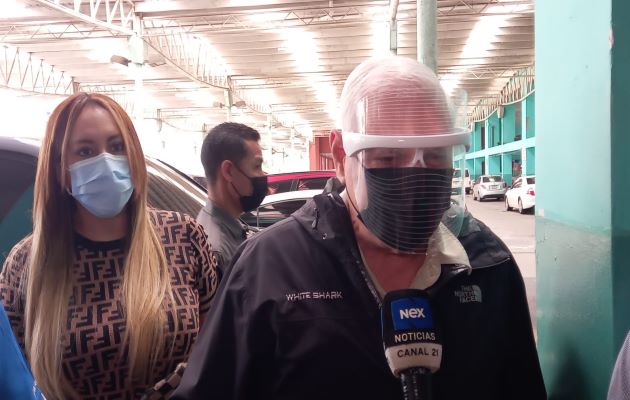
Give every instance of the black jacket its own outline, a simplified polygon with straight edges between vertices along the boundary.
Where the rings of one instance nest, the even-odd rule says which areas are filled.
[[[380,301],[372,288],[358,252],[349,216],[341,198],[335,194],[318,195],[291,217],[248,240],[235,255],[234,262],[221,284],[211,311],[194,346],[188,367],[173,399],[402,399],[400,384],[390,371],[384,355],[380,329]],[[432,298],[433,315],[441,315],[443,354],[441,369],[432,378],[433,399],[526,400],[546,399],[546,395],[535,346],[522,277],[506,246],[484,225],[468,215],[459,239],[467,251],[473,272],[463,266],[443,265],[440,279],[428,290]]]

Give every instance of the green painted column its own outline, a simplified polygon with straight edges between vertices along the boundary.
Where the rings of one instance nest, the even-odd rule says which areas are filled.
[[[482,137],[481,139],[482,131],[482,125],[486,122],[482,121],[480,122],[476,122],[475,125],[475,129],[473,134],[472,147],[472,151],[477,151],[482,150]]]
[[[523,102],[522,116],[523,120],[523,129],[525,132],[525,138],[530,138],[535,136],[535,93],[531,93]]]
[[[486,147],[489,148],[501,145],[502,144],[501,133],[501,120],[498,116],[496,112],[486,119],[487,124],[486,131],[487,136]]]
[[[511,185],[512,181],[512,162],[514,158],[512,153],[506,153],[502,155],[502,166],[501,170],[502,174],[501,174],[504,181],[509,185]]]
[[[530,147],[525,149],[525,152],[526,162],[523,163],[523,173],[526,175],[535,175],[536,171],[535,162],[535,153],[536,155],[535,147]]]
[[[612,368],[621,343],[630,326],[630,166],[627,153],[630,148],[627,117],[630,111],[630,17],[630,3],[626,0],[599,0],[596,6],[589,0],[556,0],[536,2],[536,171],[536,213],[538,347],[550,399],[605,399]]]
[[[502,158],[500,154],[495,154],[497,155],[490,155],[486,164],[488,169],[488,170],[487,174],[500,175],[502,166],[501,163]]]
[[[504,115],[502,119],[502,127],[503,143],[512,143],[515,139],[516,130],[515,111],[515,104],[512,104],[504,106]]]

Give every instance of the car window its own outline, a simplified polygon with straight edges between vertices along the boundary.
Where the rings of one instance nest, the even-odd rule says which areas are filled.
[[[271,194],[287,192],[292,191],[292,185],[293,181],[294,180],[291,179],[287,180],[273,182],[268,183],[268,194]]]
[[[298,183],[297,190],[316,190],[321,189],[323,190],[329,178],[330,177],[319,177],[315,178],[304,178],[299,180]]]
[[[501,182],[503,181],[501,176],[487,176],[482,178],[484,183],[493,182]]]
[[[307,199],[299,199],[295,200],[291,200],[275,202],[259,207],[257,211],[244,214],[241,219],[250,225],[260,228],[266,228],[286,218],[303,206],[307,201]]]
[[[35,157],[9,151],[0,151],[0,171],[4,171],[0,175],[0,187],[2,191],[0,198],[0,270],[5,257],[16,243],[32,231],[32,212],[33,190],[37,161]]]
[[[527,184],[535,184],[535,177],[527,177],[526,180],[527,180]]]
[[[523,180],[519,179],[515,182],[514,187],[515,188],[520,188],[522,185],[522,181]]]
[[[465,177],[469,178],[470,176],[469,171],[467,168],[465,172]]]
[[[185,213],[195,218],[201,209],[205,204],[206,197],[204,192],[193,183],[172,169],[157,161],[147,159],[147,170],[149,174],[149,180],[148,201],[150,206],[155,208],[180,212]]]
[[[453,173],[453,178],[460,178],[461,176],[461,170],[459,169],[455,169]]]

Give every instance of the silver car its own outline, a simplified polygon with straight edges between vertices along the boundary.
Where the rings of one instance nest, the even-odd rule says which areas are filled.
[[[475,181],[472,192],[473,200],[477,200],[482,201],[487,198],[499,199],[503,199],[507,190],[507,186],[500,175],[480,175]]]

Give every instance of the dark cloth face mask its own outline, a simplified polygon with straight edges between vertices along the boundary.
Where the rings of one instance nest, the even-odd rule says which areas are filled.
[[[251,211],[255,209],[260,205],[267,194],[268,190],[268,181],[267,176],[254,177],[250,177],[242,171],[235,163],[234,165],[244,176],[248,178],[251,184],[253,189],[252,194],[247,196],[243,196],[233,184],[232,185],[239,196],[239,199],[243,212],[247,212]]]
[[[399,251],[407,252],[426,251],[429,239],[437,228],[446,210],[450,209],[450,201],[452,186],[452,169],[435,169],[415,167],[405,168],[365,168],[365,177],[368,200],[368,206],[364,209],[359,211],[359,218],[368,229],[387,245]]]

